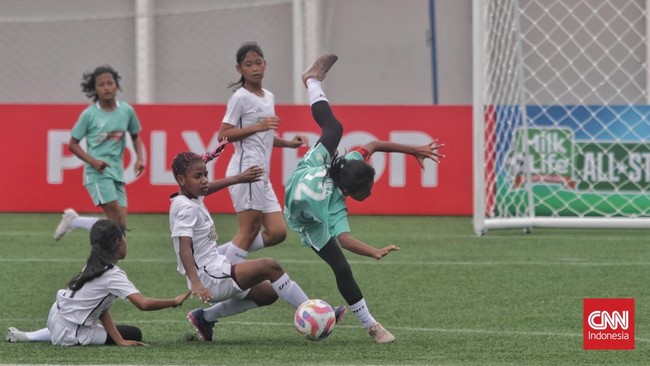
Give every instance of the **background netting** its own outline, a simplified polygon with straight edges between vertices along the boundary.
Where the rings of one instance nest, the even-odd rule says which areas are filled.
[[[482,201],[487,219],[547,217],[643,217],[650,215],[650,200],[647,192],[650,185],[650,124],[649,120],[646,3],[638,0],[604,1],[572,0],[492,0],[483,2],[483,100],[484,119],[482,123],[484,151],[484,185]]]
[[[147,71],[154,77],[150,80],[152,93],[150,103],[202,103],[225,102],[232,92],[226,86],[239,78],[235,70],[235,52],[243,42],[254,40],[260,44],[268,60],[291,60],[293,56],[292,39],[292,2],[288,0],[220,0],[198,1],[154,0],[149,13],[138,12],[135,0],[88,1],[83,0],[49,1],[45,0],[3,0],[0,4],[0,47],[2,54],[0,61],[0,100],[4,103],[75,103],[88,101],[75,85],[81,82],[82,73],[102,64],[112,65],[122,75],[123,99],[137,102],[137,62],[144,44],[136,26],[137,20],[148,20],[151,34],[150,59]],[[269,65],[272,71],[264,81],[279,95],[291,101],[293,72],[291,63],[276,62]]]

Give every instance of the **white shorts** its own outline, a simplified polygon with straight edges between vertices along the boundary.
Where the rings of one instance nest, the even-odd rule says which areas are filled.
[[[212,298],[211,302],[215,303],[229,299],[244,299],[248,294],[251,289],[242,290],[238,285],[231,274],[231,271],[233,267],[227,260],[221,268],[202,269],[198,271],[198,275],[201,282],[208,290]]]
[[[68,346],[79,345],[101,345],[105,344],[108,336],[106,331],[101,324],[90,326],[84,326],[71,323],[59,316],[59,311],[56,302],[51,307],[48,318],[47,327],[50,332],[52,345]]]
[[[236,184],[229,186],[229,191],[233,204],[234,208],[237,213],[249,210],[256,210],[261,211],[264,213],[279,212],[281,211],[281,207],[271,184],[267,178],[256,182]]]

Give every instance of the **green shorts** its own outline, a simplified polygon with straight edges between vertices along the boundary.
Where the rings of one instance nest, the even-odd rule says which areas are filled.
[[[89,193],[95,205],[98,206],[112,202],[117,201],[119,206],[127,207],[127,200],[125,188],[125,184],[123,182],[119,182],[109,178],[107,179],[102,179],[95,182],[86,184],[85,186]]]
[[[326,224],[316,218],[307,210],[298,211],[297,215],[292,216],[285,208],[285,218],[289,227],[300,234],[302,244],[306,246],[310,246],[320,251],[332,238],[336,238],[341,234],[345,232],[350,232],[349,225],[347,219],[347,211],[342,211],[333,215],[329,218],[330,222]]]

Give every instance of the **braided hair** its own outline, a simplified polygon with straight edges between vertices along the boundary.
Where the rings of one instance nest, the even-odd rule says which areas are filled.
[[[214,159],[218,158],[222,153],[229,142],[225,137],[219,143],[215,149],[200,155],[192,152],[184,152],[180,153],[173,159],[172,164],[172,170],[174,177],[180,175],[184,175],[192,164],[196,162],[201,161],[206,164]]]
[[[346,195],[352,194],[369,185],[374,181],[375,169],[370,165],[360,160],[348,160],[343,156],[340,157],[337,150],[332,157],[331,162],[327,167],[327,177],[330,177],[336,186],[340,188]]]
[[[84,92],[86,96],[96,102],[98,98],[95,86],[97,76],[101,74],[108,73],[112,74],[116,84],[118,90],[122,90],[120,86],[119,81],[121,78],[117,72],[111,67],[107,65],[103,65],[98,67],[92,72],[84,73],[82,78],[82,82],[80,85],[82,88],[82,92]]]
[[[91,228],[90,235],[91,252],[82,271],[68,282],[68,288],[74,292],[82,288],[84,284],[100,276],[109,269],[113,268],[116,262],[115,254],[117,250],[118,243],[125,235],[124,228],[119,224],[113,221],[102,219],[96,222]]]
[[[190,167],[193,164],[197,162],[202,162],[201,156],[193,152],[182,152],[175,157],[172,162],[172,171],[175,178],[179,175],[184,175]]]

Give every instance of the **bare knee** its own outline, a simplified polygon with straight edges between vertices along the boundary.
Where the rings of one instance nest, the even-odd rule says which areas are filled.
[[[263,232],[263,238],[265,246],[272,246],[278,244],[282,242],[286,239],[287,233],[286,228],[275,228],[277,229],[268,230],[268,229]]]
[[[248,250],[255,238],[258,234],[261,228],[261,221],[257,219],[251,219],[247,217],[244,218],[240,217],[240,223],[236,234],[234,240],[236,244],[244,249]]]
[[[264,268],[267,275],[266,277],[273,282],[280,278],[285,272],[279,263],[275,259],[269,258],[262,258],[258,260],[261,261],[261,266]]]

